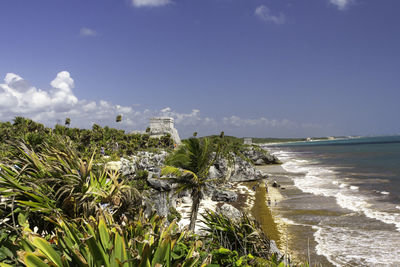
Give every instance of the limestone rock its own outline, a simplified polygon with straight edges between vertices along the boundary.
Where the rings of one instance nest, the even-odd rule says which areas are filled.
[[[146,198],[146,204],[147,214],[151,214],[152,211],[156,211],[159,216],[164,216],[164,217],[168,215],[169,207],[169,202],[168,200],[169,196],[168,192],[162,192],[152,189],[151,188],[150,193],[150,194],[147,200]]]
[[[234,220],[238,220],[242,217],[242,213],[237,209],[233,206],[225,203],[219,209],[219,210],[223,216]]]
[[[148,178],[147,181],[151,187],[159,191],[170,191],[172,187],[172,182],[167,180],[160,179]]]
[[[263,179],[264,177],[261,171],[255,169],[253,165],[249,162],[245,160],[238,156],[236,156],[235,161],[233,173],[231,175],[229,179],[230,182],[242,182],[258,180]]]
[[[230,159],[224,158],[219,158],[210,169],[209,172],[208,178],[212,179],[216,179],[222,182],[227,182],[225,181],[234,182],[238,182],[258,180],[264,178],[264,177],[261,171],[255,169],[251,163],[232,153],[231,152]]]
[[[213,192],[212,196],[212,200],[215,201],[217,201],[232,202],[237,200],[238,196],[236,192],[225,190],[217,189]]]
[[[123,164],[119,161],[109,161],[111,162],[107,162],[105,166],[106,169],[112,171],[119,171],[121,169],[122,165]]]
[[[161,172],[161,168],[164,164],[165,159],[167,155],[167,151],[162,151],[155,153],[145,151],[141,151],[127,159],[122,157],[119,161],[111,161],[106,163],[105,167],[109,170],[115,171],[119,171],[122,177],[134,176],[139,170],[145,170],[149,172],[150,177],[154,176],[159,177]]]
[[[271,255],[276,254],[277,256],[277,258],[281,258],[283,255],[277,246],[274,240],[270,240],[270,247],[269,252]]]
[[[256,149],[252,147],[247,150],[246,150],[242,153],[247,157],[256,165],[278,164],[282,164],[279,160],[275,155],[271,155],[270,153],[265,150],[260,149]]]

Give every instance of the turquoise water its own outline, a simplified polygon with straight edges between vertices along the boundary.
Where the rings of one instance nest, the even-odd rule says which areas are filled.
[[[317,254],[325,256],[333,265],[340,266],[354,265],[365,266],[400,266],[400,136],[389,136],[387,137],[371,137],[321,141],[303,142],[268,146],[268,148],[284,162],[283,167],[296,188],[300,189],[301,194],[296,195],[296,200],[287,199],[287,208],[293,212],[286,212],[286,217],[296,224],[310,226],[313,230]],[[311,212],[307,215],[297,216],[294,209],[301,209],[324,211],[328,216],[320,215],[316,216]]]

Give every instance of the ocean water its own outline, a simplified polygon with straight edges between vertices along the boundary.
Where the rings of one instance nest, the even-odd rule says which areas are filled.
[[[268,150],[279,157],[283,162],[282,166],[287,172],[288,186],[293,185],[293,191],[287,191],[287,200],[283,201],[280,209],[282,217],[294,225],[308,228],[312,237],[314,253],[325,258],[329,264],[336,266],[400,266],[400,136],[356,138],[349,139],[292,143],[266,146]]]

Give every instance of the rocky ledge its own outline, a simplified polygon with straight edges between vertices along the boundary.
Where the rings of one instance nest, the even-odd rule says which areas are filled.
[[[271,154],[265,150],[262,149],[254,146],[244,151],[243,154],[252,161],[254,165],[260,165],[277,164],[281,164],[280,160],[274,155]]]

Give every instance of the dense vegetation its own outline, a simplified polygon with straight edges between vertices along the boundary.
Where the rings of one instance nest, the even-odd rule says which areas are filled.
[[[233,221],[213,211],[208,211],[204,218],[208,233],[200,237],[189,231],[178,228],[174,220],[169,223],[155,214],[145,214],[145,189],[114,172],[107,170],[95,150],[105,146],[106,153],[129,154],[139,149],[170,147],[171,143],[169,137],[154,140],[145,135],[127,135],[121,131],[104,127],[94,126],[92,130],[72,129],[59,125],[51,129],[25,118],[16,118],[13,123],[1,123],[0,206],[0,266],[186,266],[284,266],[282,260],[268,254],[269,241],[255,221],[245,216],[238,221]],[[171,165],[185,167],[187,175],[176,176],[183,181],[182,188],[192,190],[192,197],[200,196],[201,190],[193,191],[197,185],[200,190],[208,167],[214,156],[227,150],[232,144],[221,136],[213,141],[191,138],[169,158]],[[114,142],[118,142],[118,149],[113,148]]]
[[[133,155],[137,150],[163,148],[173,148],[173,142],[169,135],[161,138],[150,138],[150,134],[126,134],[124,130],[119,130],[114,128],[102,127],[97,124],[93,124],[92,129],[69,128],[70,120],[66,119],[66,126],[58,124],[53,128],[44,127],[44,125],[22,117],[16,117],[12,123],[8,122],[0,122],[0,158],[6,157],[12,148],[6,141],[15,142],[19,140],[23,140],[28,144],[36,151],[40,151],[44,142],[51,144],[57,142],[54,140],[61,137],[70,139],[74,147],[84,157],[89,157],[92,151],[100,152],[103,149],[105,155],[116,156]]]

